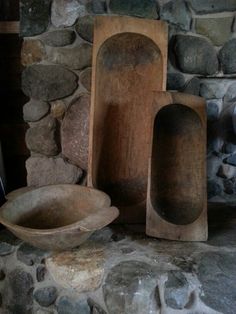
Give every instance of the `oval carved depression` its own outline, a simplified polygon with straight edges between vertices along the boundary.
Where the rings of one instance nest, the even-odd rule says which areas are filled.
[[[163,82],[162,63],[162,57],[159,49],[155,43],[146,36],[134,33],[122,33],[113,36],[106,40],[101,47],[98,54],[96,68],[96,81],[94,119],[94,153],[96,162],[93,171],[95,176],[96,186],[110,195],[113,203],[117,206],[132,206],[146,201],[147,179],[149,144],[149,133],[151,117],[152,93],[153,90],[161,90]]]
[[[192,223],[199,217],[203,208],[204,194],[202,183],[202,175],[204,172],[204,154],[203,131],[201,120],[196,112],[190,108],[186,106],[178,104],[172,104],[162,108],[156,116],[154,125],[153,144],[151,166],[151,199],[152,205],[155,210],[162,218],[171,223],[179,225],[184,225]]]

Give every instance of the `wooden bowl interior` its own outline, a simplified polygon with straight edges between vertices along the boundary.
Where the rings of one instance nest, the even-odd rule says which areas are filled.
[[[1,216],[7,221],[13,224],[35,229],[48,229],[61,227],[75,223],[84,219],[89,215],[94,213],[100,208],[104,206],[109,207],[111,199],[102,192],[84,187],[65,185],[60,186],[49,186],[33,190],[22,195],[6,203],[1,212]]]
[[[179,225],[184,225],[194,222],[200,215],[203,207],[204,193],[202,182],[202,178],[204,173],[204,155],[203,130],[201,121],[197,113],[189,107],[178,104],[172,104],[162,108],[158,113],[155,119],[153,135],[153,146],[151,164],[151,189],[150,193],[152,206],[159,215],[168,222]]]

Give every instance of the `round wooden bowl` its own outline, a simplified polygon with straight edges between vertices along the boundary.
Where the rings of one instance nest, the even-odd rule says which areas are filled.
[[[14,234],[21,239],[37,247],[47,250],[63,250],[75,247],[79,245],[83,242],[96,230],[100,229],[113,221],[119,214],[118,208],[110,206],[110,197],[105,193],[95,189],[77,185],[63,184],[61,185],[51,185],[42,187],[29,191],[10,200],[3,205],[0,210],[0,222],[4,225]]]

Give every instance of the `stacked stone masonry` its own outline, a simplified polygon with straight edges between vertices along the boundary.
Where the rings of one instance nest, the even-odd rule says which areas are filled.
[[[208,127],[208,198],[213,199],[222,198],[228,202],[236,193],[236,78],[236,1],[212,0],[177,0],[173,1],[159,0],[43,0],[21,0],[21,35],[24,39],[22,47],[22,63],[25,68],[22,75],[22,89],[30,99],[24,107],[24,119],[30,124],[26,136],[26,144],[32,155],[26,163],[28,178],[28,185],[38,186],[51,183],[83,183],[87,168],[89,111],[91,84],[91,67],[94,19],[95,15],[126,15],[139,18],[158,19],[167,21],[169,25],[168,74],[167,89],[203,96],[207,101]]]

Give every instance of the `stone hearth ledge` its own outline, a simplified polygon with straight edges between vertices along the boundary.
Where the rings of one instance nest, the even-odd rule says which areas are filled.
[[[236,303],[236,266],[235,262],[236,254],[236,215],[234,202],[230,206],[211,204],[209,210],[209,240],[205,242],[179,242],[150,238],[145,235],[144,225],[112,225],[94,233],[90,239],[78,248],[64,252],[45,252],[22,242],[5,230],[0,232],[0,288],[1,304],[0,313],[6,313],[49,313],[118,314],[122,313],[137,314],[166,313],[170,314],[187,313],[200,313],[209,314],[218,313],[231,314],[235,313]]]

